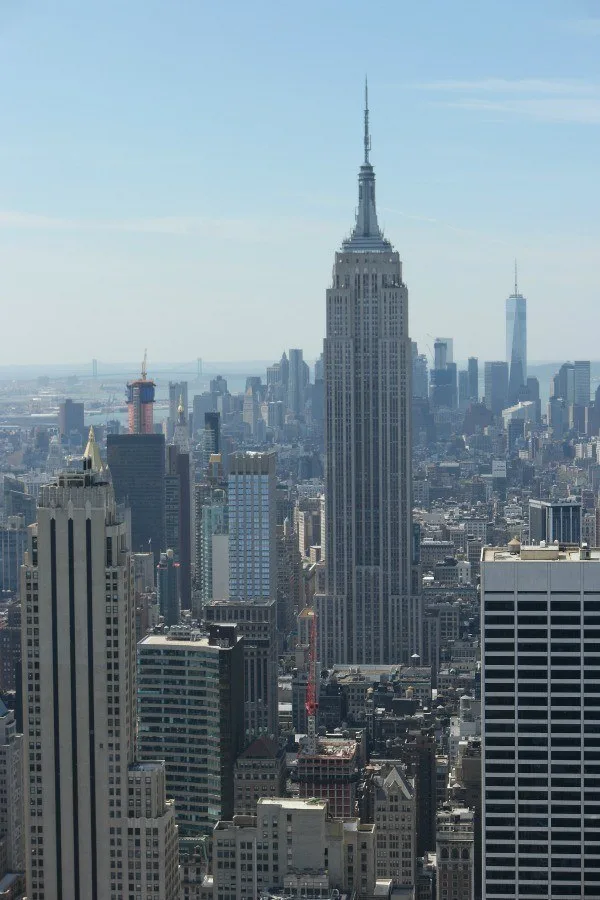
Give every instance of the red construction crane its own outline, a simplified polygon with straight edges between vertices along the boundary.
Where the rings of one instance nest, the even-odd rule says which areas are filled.
[[[307,726],[308,736],[306,744],[306,753],[315,754],[317,750],[316,725],[316,717],[318,708],[317,693],[317,675],[316,668],[317,664],[316,653],[316,621],[317,617],[315,612],[313,611],[309,635],[309,664],[308,679],[306,691],[306,701],[305,705],[307,716]]]

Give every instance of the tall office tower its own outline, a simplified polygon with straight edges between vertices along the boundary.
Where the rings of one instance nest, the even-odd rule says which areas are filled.
[[[298,416],[304,413],[304,401],[306,385],[308,382],[306,371],[306,366],[303,359],[303,351],[300,349],[290,349],[289,354],[288,407],[293,414]]]
[[[17,733],[14,713],[0,700],[0,882],[0,889],[4,888],[7,892],[6,897],[22,896],[21,892],[12,894],[8,892],[9,888],[23,880],[16,874],[25,870],[25,839],[24,816],[23,771],[23,735]]]
[[[408,291],[403,281],[400,257],[378,227],[375,199],[375,174],[369,159],[368,105],[365,109],[364,160],[359,173],[359,200],[355,229],[336,254],[332,285],[327,291],[327,321],[324,347],[326,406],[325,422],[327,530],[326,543],[327,595],[319,595],[319,630],[331,633],[335,658],[319,657],[326,666],[335,662],[372,663],[406,662],[420,647],[420,605],[412,584],[411,396],[412,350],[408,330]]]
[[[152,434],[154,430],[153,415],[153,405],[155,401],[155,382],[147,378],[146,359],[146,354],[142,366],[141,377],[127,384],[128,425],[130,434]]]
[[[255,437],[257,433],[257,429],[260,416],[259,406],[256,394],[252,386],[248,386],[244,394],[242,416],[243,422],[248,426],[251,437]]]
[[[436,337],[434,345],[434,350],[436,344],[441,344],[445,345],[444,358],[444,365],[451,364],[454,362],[453,353],[453,338],[441,337]]]
[[[158,564],[161,550],[165,549],[165,435],[153,434],[128,434],[118,435],[108,434],[107,439],[107,458],[117,502],[128,506],[131,511],[131,528],[132,550],[136,552],[152,551]]]
[[[508,403],[508,364],[503,361],[489,361],[484,363],[484,399],[486,407],[496,416],[500,416],[503,409],[507,407]]]
[[[599,764],[600,742],[600,659],[597,636],[600,628],[600,550],[519,547],[513,551],[485,548],[482,563],[482,629],[486,630],[482,658],[482,704],[485,711],[483,734],[483,817],[484,823],[483,894],[484,898],[525,898],[534,894],[545,898],[600,897],[600,837],[597,816],[600,805]]]
[[[479,383],[478,362],[478,358],[474,357],[469,357],[467,366],[469,385],[469,397],[472,402],[477,402],[479,398]]]
[[[468,808],[447,806],[438,812],[436,834],[436,856],[438,872],[437,895],[438,900],[452,900],[456,898],[463,900],[475,900],[474,855],[474,811]]]
[[[434,343],[434,368],[437,370],[441,370],[446,368],[448,360],[448,349],[446,341],[438,338]]]
[[[521,398],[521,392],[527,383],[527,347],[526,298],[518,291],[516,262],[515,265],[515,280],[514,293],[509,296],[506,301],[506,359],[509,369],[508,401],[509,405],[515,405]]]
[[[204,607],[203,613],[206,624],[237,624],[244,641],[245,731],[245,742],[262,735],[277,739],[279,727],[278,702],[278,652],[276,600],[213,600]]]
[[[290,365],[287,355],[284,350],[280,361],[281,377],[281,383],[283,387],[285,393],[286,399],[289,385]]]
[[[10,594],[18,595],[20,576],[20,567],[22,563],[27,541],[27,533],[24,516],[7,516],[4,524],[0,525],[0,589],[6,598]]]
[[[83,442],[85,437],[84,414],[84,402],[77,402],[67,398],[59,404],[59,414],[58,418],[60,435],[69,439],[74,432],[78,434]]]
[[[461,408],[466,408],[471,399],[470,394],[469,375],[468,370],[458,370],[458,403]]]
[[[574,364],[574,403],[579,406],[586,407],[590,405],[591,386],[590,360],[576,360]]]
[[[217,454],[221,452],[221,442],[220,427],[221,417],[219,412],[206,412],[204,418],[205,442],[206,449],[212,454]]]
[[[166,449],[165,504],[165,548],[173,550],[175,559],[179,566],[181,600],[183,608],[189,609],[191,601],[191,509],[192,477],[190,471],[190,456],[188,452],[181,452],[177,444],[169,444]]]
[[[529,500],[529,538],[531,543],[538,544],[543,541],[549,544],[556,542],[578,545],[581,541],[582,527],[582,508],[581,503],[569,499],[562,501]]]
[[[179,381],[173,382],[169,381],[169,411],[167,437],[170,441],[173,436],[174,430],[179,418],[179,406],[183,405],[187,422],[187,413],[189,408],[188,401],[188,381]]]
[[[213,625],[208,636],[184,627],[172,629],[168,635],[147,635],[138,645],[138,693],[140,758],[165,759],[167,793],[175,799],[176,818],[181,837],[210,832],[218,820],[232,816],[234,811],[234,763],[243,745],[244,728],[243,641],[235,625]]]
[[[181,616],[180,583],[180,564],[175,560],[173,550],[170,549],[160,554],[160,561],[157,567],[157,576],[156,581],[160,613],[164,620],[165,625],[171,627],[179,624]]]
[[[82,472],[69,471],[40,490],[37,523],[29,527],[29,546],[22,574],[23,617],[23,655],[27,881],[30,900],[135,900],[136,895],[171,900],[178,898],[176,831],[173,803],[164,798],[164,764],[157,762],[138,767],[136,740],[136,695],[134,599],[127,525],[117,509],[112,487],[94,465],[98,448],[87,446]],[[152,847],[152,854],[141,855],[139,847]]]
[[[228,482],[229,522],[229,568],[230,574],[229,595],[231,599],[242,600],[275,598],[277,589],[276,508],[276,452],[239,452],[231,455]]]
[[[567,404],[571,404],[575,402],[575,368],[573,363],[568,362],[561,365],[560,369],[553,377],[551,387],[551,397],[560,398],[564,400]]]
[[[427,399],[428,395],[428,373],[427,358],[425,354],[419,354],[417,343],[411,341],[412,351],[412,396],[416,398]]]
[[[201,506],[197,510],[197,548],[196,577],[202,607],[214,599],[222,600],[229,598],[229,524],[227,498],[226,492],[219,488],[213,488],[209,495],[203,497]]]
[[[319,357],[315,360],[314,371],[314,375],[315,381],[324,380],[324,358],[322,352]]]

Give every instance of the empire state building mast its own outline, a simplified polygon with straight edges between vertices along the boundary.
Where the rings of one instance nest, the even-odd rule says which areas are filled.
[[[408,291],[403,281],[401,259],[378,226],[375,193],[375,175],[370,159],[371,146],[367,87],[365,83],[364,136],[364,158],[358,174],[358,207],[354,229],[335,255],[332,286],[326,292],[326,338],[324,343],[326,478],[326,593],[315,598],[319,623],[318,657],[322,665],[341,663],[369,664],[406,662],[420,650],[421,621],[417,579],[413,572],[411,488],[411,343],[408,334]]]

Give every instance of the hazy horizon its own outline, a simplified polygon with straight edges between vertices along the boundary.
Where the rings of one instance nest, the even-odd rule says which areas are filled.
[[[275,3],[214,5],[110,0],[100,6],[61,0],[50,6],[7,2],[0,13],[0,39],[5,81],[0,176],[0,276],[4,332],[14,338],[3,350],[3,363],[48,359],[48,365],[74,353],[114,361],[142,356],[147,346],[150,359],[201,356],[274,358],[293,342],[312,360],[319,354],[325,325],[325,297],[336,249],[353,226],[362,149],[362,100],[365,71],[369,75],[372,148],[380,223],[402,258],[409,295],[409,332],[422,348],[438,333],[453,336],[456,357],[504,358],[504,300],[513,289],[513,258],[519,260],[519,289],[528,299],[529,358],[589,358],[594,354],[600,321],[598,295],[600,103],[600,24],[585,1],[533,0],[529,2],[400,4],[385,0],[369,17],[366,41],[364,4],[349,0],[341,7],[309,1],[298,9]]]

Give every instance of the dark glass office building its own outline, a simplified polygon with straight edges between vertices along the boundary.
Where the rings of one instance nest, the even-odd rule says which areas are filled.
[[[111,474],[117,503],[129,505],[131,512],[132,552],[153,552],[158,565],[161,550],[165,550],[165,439],[163,434],[115,434],[107,436],[107,459]]]

